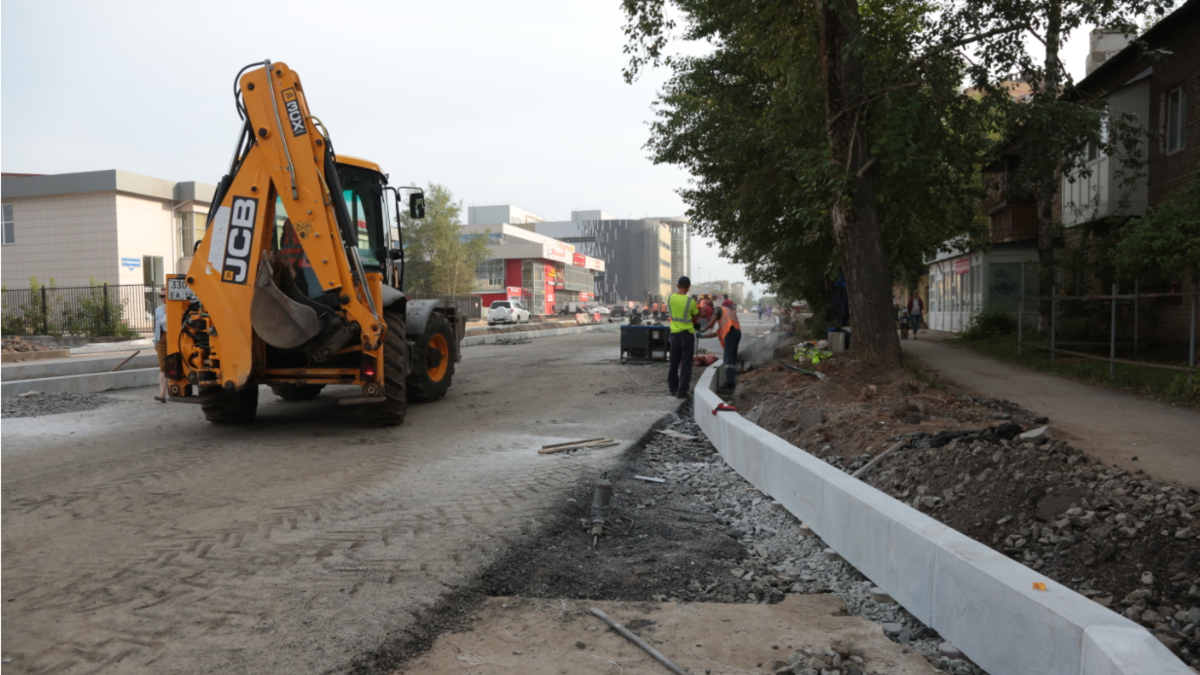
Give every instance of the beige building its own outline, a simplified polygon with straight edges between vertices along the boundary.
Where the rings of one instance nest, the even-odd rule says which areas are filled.
[[[91,280],[112,285],[162,285],[165,274],[186,272],[195,241],[201,236],[215,186],[196,182],[176,182],[115,170],[51,175],[3,174],[0,193],[3,209],[2,282],[7,289],[28,289],[31,276],[46,284],[52,278],[59,287],[87,286]]]

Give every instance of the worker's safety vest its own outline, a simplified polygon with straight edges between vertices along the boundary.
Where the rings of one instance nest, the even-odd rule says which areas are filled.
[[[668,299],[667,304],[670,314],[672,333],[679,332],[694,332],[694,328],[692,312],[693,308],[693,301],[691,297],[685,295],[675,294],[671,294]]]
[[[723,348],[724,346],[726,337],[731,330],[736,329],[740,332],[741,330],[740,323],[736,317],[735,313],[727,308],[723,308],[718,321],[718,337]]]

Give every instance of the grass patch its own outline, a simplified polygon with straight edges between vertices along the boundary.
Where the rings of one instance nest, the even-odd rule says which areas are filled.
[[[1051,374],[1082,382],[1135,393],[1200,409],[1200,384],[1189,383],[1187,374],[1150,367],[1116,364],[1114,376],[1110,378],[1110,363],[1059,354],[1055,361],[1050,361],[1048,350],[1033,348],[1026,344],[1019,356],[1016,339],[1013,335],[972,340],[961,338],[948,339],[946,343],[968,348],[995,359],[1024,366],[1037,371]]]

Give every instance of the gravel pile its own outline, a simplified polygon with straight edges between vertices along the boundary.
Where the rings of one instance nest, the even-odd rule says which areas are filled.
[[[50,351],[55,348],[35,342],[27,341],[20,337],[10,336],[2,337],[2,346],[0,346],[0,351],[7,353]]]
[[[3,399],[1,418],[34,417],[55,414],[77,412],[96,409],[106,404],[114,402],[113,398],[97,394],[49,393],[30,392],[14,398]]]
[[[675,462],[675,456],[695,442],[665,438],[646,445],[643,462],[656,467],[658,476],[677,489],[686,486],[716,518],[718,523],[730,529],[744,548],[746,559],[728,571],[730,576],[750,585],[742,602],[777,602],[787,594],[832,593],[845,601],[850,613],[878,622],[888,636],[923,655],[942,670],[959,675],[973,675],[984,671],[966,660],[932,630],[894,602],[852,566],[835,555],[819,537],[814,535],[778,503],[762,495],[721,460]],[[863,656],[850,653],[840,654],[832,645],[829,649],[794,652],[775,672],[811,675],[836,672],[847,675],[870,672],[869,667],[853,660]],[[668,427],[682,433],[703,436],[691,419],[682,419]]]

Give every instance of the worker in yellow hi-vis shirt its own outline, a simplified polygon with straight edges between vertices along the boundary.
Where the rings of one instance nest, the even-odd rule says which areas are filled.
[[[670,295],[666,304],[669,312],[671,329],[669,351],[670,358],[669,365],[668,386],[670,394],[682,399],[687,399],[690,391],[695,343],[694,322],[699,313],[699,309],[695,301],[687,295],[690,288],[690,279],[686,276],[681,276],[677,283],[677,292]]]

